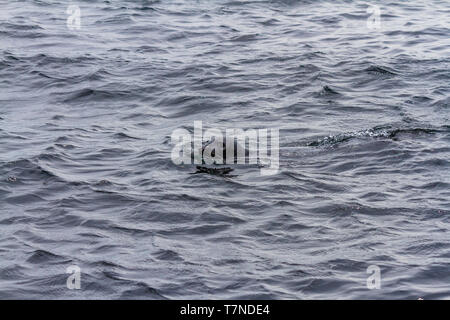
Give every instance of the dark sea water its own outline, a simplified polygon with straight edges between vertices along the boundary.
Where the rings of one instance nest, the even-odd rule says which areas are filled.
[[[450,299],[450,1],[296,1],[292,0],[228,1],[211,0],[159,1],[112,1],[0,0],[0,299],[140,298],[147,299],[251,299]],[[272,128],[280,130],[280,173],[262,177],[258,168],[250,166],[236,169],[231,176],[196,173],[193,166],[176,166],[171,160],[171,134],[176,128],[191,130],[195,121],[202,121],[205,128]],[[76,3],[81,9],[81,28],[72,30],[67,27],[67,5]],[[81,268],[81,290],[68,290],[66,268],[75,265]],[[381,269],[381,289],[367,289],[367,268],[373,264]],[[374,30],[367,25],[369,4],[380,6],[380,28]]]

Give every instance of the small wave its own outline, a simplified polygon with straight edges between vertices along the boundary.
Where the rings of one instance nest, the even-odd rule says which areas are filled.
[[[126,98],[126,97],[131,95],[129,91],[121,90],[114,90],[116,91],[108,90],[94,89],[88,88],[78,90],[74,92],[68,93],[58,93],[58,95],[67,95],[61,102],[70,103],[68,102],[87,101],[91,102],[94,101],[101,101],[121,98],[122,99]]]
[[[65,261],[67,261],[67,259],[51,252],[43,250],[35,250],[31,255],[26,261],[32,264],[53,263],[61,263]]]
[[[324,85],[321,90],[318,94],[320,96],[329,96],[340,95],[340,93],[335,90],[331,88],[327,85]]]
[[[370,129],[358,131],[344,133],[336,135],[332,135],[325,137],[319,139],[315,141],[309,142],[305,145],[310,146],[321,146],[334,145],[348,141],[352,139],[368,137],[373,138],[388,138],[393,139],[398,135],[403,133],[410,134],[433,134],[439,131],[439,130],[427,128],[400,128],[380,127],[376,127]]]
[[[141,138],[132,136],[127,134],[123,132],[118,132],[120,133],[116,133],[112,136],[114,136],[114,138],[121,140],[144,140]]]
[[[383,67],[374,65],[369,67],[365,70],[368,73],[374,74],[385,75],[393,75],[391,76],[397,75],[397,72],[394,71],[386,67]]]

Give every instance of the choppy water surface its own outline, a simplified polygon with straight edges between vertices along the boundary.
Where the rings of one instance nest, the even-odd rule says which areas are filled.
[[[381,10],[380,30],[367,28],[368,2],[356,1],[86,1],[70,2],[81,7],[81,30],[71,30],[66,26],[68,1],[39,0],[13,1],[0,2],[0,298],[176,298],[285,298],[316,299],[370,298],[385,299],[450,298],[450,200],[449,184],[450,128],[449,121],[450,5],[448,1],[373,1]],[[262,177],[257,167],[235,169],[233,178],[202,173],[193,175],[192,166],[179,167],[171,162],[171,133],[178,128],[192,129],[194,121],[202,121],[205,127],[228,128],[276,128],[280,130],[280,173]],[[82,290],[66,289],[66,267],[77,264],[82,270]],[[366,289],[367,266],[379,265],[382,277],[381,290]]]

